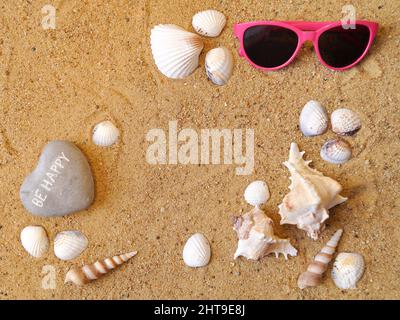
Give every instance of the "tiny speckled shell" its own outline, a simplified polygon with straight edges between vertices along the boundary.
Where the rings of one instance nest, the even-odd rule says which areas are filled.
[[[325,143],[321,149],[320,155],[322,159],[328,162],[335,164],[342,164],[346,162],[351,158],[352,152],[350,145],[346,141],[339,139],[330,140]]]
[[[337,287],[341,289],[355,289],[357,283],[361,278],[364,272],[365,265],[363,257],[357,253],[349,253],[345,252],[337,255],[333,267],[331,275],[334,282]]]
[[[350,136],[356,133],[361,127],[361,120],[359,116],[353,111],[348,109],[342,108],[343,109],[338,109],[333,112],[331,116],[331,120],[332,130],[339,135]]]

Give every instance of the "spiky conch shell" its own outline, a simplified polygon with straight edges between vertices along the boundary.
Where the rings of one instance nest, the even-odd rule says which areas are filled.
[[[241,217],[236,217],[235,220],[234,227],[239,239],[237,249],[234,255],[234,260],[240,256],[243,256],[248,259],[257,260],[274,252],[276,257],[278,257],[280,253],[284,255],[286,260],[288,256],[297,256],[297,250],[290,244],[289,240],[280,238],[274,235],[273,222],[259,207],[254,207],[251,211],[245,214]]]
[[[315,257],[313,261],[309,265],[306,271],[301,274],[298,279],[298,288],[302,289],[319,285],[321,283],[323,275],[327,269],[329,264],[332,259],[339,241],[342,235],[343,230],[339,228],[327,243]]]
[[[296,143],[292,143],[290,149],[289,160],[283,163],[289,169],[291,176],[291,185],[289,186],[290,192],[284,197],[283,201],[279,206],[279,213],[281,217],[281,224],[290,224],[297,225],[298,228],[307,232],[308,236],[315,240],[318,239],[319,234],[325,228],[325,222],[329,217],[329,209],[348,200],[338,194],[342,191],[341,185],[333,179],[325,176],[320,172],[309,167],[310,161],[304,161],[303,157],[304,151],[300,152]]]
[[[131,252],[115,256],[111,258],[108,258],[102,261],[98,261],[90,265],[86,265],[81,268],[74,268],[69,271],[66,275],[64,283],[71,282],[77,285],[83,285],[97,279],[111,270],[122,264],[130,259],[138,253],[136,251]]]

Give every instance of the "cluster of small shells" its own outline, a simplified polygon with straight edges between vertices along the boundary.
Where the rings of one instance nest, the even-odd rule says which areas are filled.
[[[302,109],[300,116],[300,129],[306,137],[321,135],[327,131],[329,124],[328,114],[325,108],[317,101],[311,100]],[[361,127],[361,118],[352,110],[341,108],[334,111],[331,115],[331,123],[332,131],[341,136],[350,136],[355,134]],[[352,153],[351,147],[348,142],[340,138],[335,139],[330,139],[322,146],[320,154],[322,159],[333,164],[342,164],[350,160]]]
[[[153,58],[158,70],[167,77],[173,79],[182,79],[187,77],[193,73],[199,64],[199,57],[204,47],[202,39],[199,35],[189,32],[178,26],[171,24],[160,24],[152,27],[150,39]],[[225,85],[228,81],[232,74],[233,68],[233,58],[230,50],[225,47],[220,47],[210,50],[207,54],[205,60],[205,68],[207,76],[215,85]],[[221,12],[214,10],[205,10],[194,15],[192,21],[192,25],[195,31],[199,34],[206,37],[215,37],[219,36],[226,24],[226,18]]]

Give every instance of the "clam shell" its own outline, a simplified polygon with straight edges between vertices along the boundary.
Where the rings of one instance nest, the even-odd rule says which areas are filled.
[[[342,108],[343,109],[338,109],[333,112],[331,116],[331,120],[332,130],[339,135],[350,136],[356,133],[361,127],[361,120],[359,116],[353,111],[348,109]]]
[[[38,258],[44,255],[48,251],[49,247],[49,240],[47,234],[45,230],[42,226],[26,226],[22,231],[20,237],[22,245],[27,252],[32,256]]]
[[[307,102],[303,108],[300,115],[300,128],[302,132],[305,136],[314,136],[322,134],[327,130],[328,126],[328,115],[326,109],[317,101],[312,100]]]
[[[219,85],[225,85],[231,77],[233,69],[233,58],[232,54],[228,48],[224,47],[218,47],[220,48],[215,48],[209,51],[206,56],[205,61],[205,67],[206,73],[208,77],[214,84]]]
[[[258,206],[267,202],[270,197],[269,189],[267,184],[263,181],[258,181],[253,182],[249,184],[245,190],[244,195],[245,200],[251,205],[256,206]]]
[[[183,250],[183,259],[186,265],[190,267],[202,267],[207,265],[210,259],[211,254],[211,250],[210,245],[208,241],[205,236],[199,233],[196,233],[189,238],[186,243]]]
[[[93,130],[93,134],[92,139],[93,143],[99,146],[103,147],[107,147],[112,145],[117,142],[117,141],[119,137],[119,131],[117,127],[110,121],[102,121],[95,126]]]
[[[342,164],[346,162],[351,158],[352,152],[350,145],[346,141],[339,139],[333,139],[335,140],[330,140],[325,143],[321,149],[320,155],[322,159],[328,162],[335,164]]]
[[[204,46],[201,37],[193,33],[189,32],[178,26],[170,24],[161,24],[155,26],[151,31],[151,47],[154,61],[159,71],[169,78],[176,79],[182,79],[192,74],[199,64],[199,56]]]
[[[365,266],[364,260],[362,256],[357,253],[353,253],[343,252],[338,254],[335,260],[332,271],[331,275],[334,282],[337,287],[341,289],[355,289],[357,283],[363,275]]]
[[[71,260],[77,257],[87,248],[88,244],[88,240],[85,235],[78,231],[64,231],[57,234],[54,241],[54,252],[57,257],[62,260]]]
[[[207,10],[196,13],[193,17],[192,20],[192,25],[196,32],[204,36],[209,37],[215,37],[219,36],[226,24],[226,20],[225,16],[221,12],[214,10]]]

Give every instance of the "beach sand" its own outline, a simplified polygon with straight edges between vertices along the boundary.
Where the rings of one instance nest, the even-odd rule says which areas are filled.
[[[279,72],[261,73],[237,55],[238,43],[232,32],[233,23],[261,19],[327,21],[342,18],[341,8],[349,1],[249,1],[148,1],[50,0],[57,9],[56,30],[43,30],[41,8],[50,1],[0,1],[0,245],[0,299],[277,299],[400,299],[399,223],[400,175],[399,61],[400,39],[399,18],[400,2],[377,0],[350,2],[357,8],[357,18],[378,21],[381,27],[369,55],[360,65],[346,72],[332,72],[319,63],[312,46],[306,45],[292,64]],[[31,216],[19,200],[19,189],[25,176],[34,169],[41,151],[47,142],[56,139],[72,141],[85,153],[92,167],[96,186],[96,200],[88,210],[64,217],[47,219]],[[235,165],[151,165],[146,162],[146,133],[153,128],[167,129],[171,120],[177,120],[179,129],[229,128],[255,129],[255,168],[253,175],[241,176],[235,174]],[[297,142],[315,168],[341,183],[348,201],[332,209],[326,228],[319,240],[313,241],[294,226],[279,224],[278,206],[288,191],[289,175],[282,162],[287,160],[290,142]],[[156,68],[152,59],[149,42],[150,29],[158,23],[173,23],[192,31],[191,18],[196,12],[209,8],[219,9],[227,16],[227,25],[219,38],[204,38],[205,47],[200,58],[200,67],[187,79],[180,81],[167,80]],[[281,237],[289,238],[300,253],[287,261],[270,256],[256,262],[232,259],[238,241],[232,227],[232,216],[251,210],[242,197],[245,187],[255,179],[265,180],[270,186],[271,196],[265,211],[274,220],[276,233]],[[331,130],[319,137],[305,138],[298,129],[298,116],[304,104],[311,99],[319,100],[330,112],[340,107],[347,107],[360,114],[363,126],[359,133],[346,139],[353,146],[353,159],[344,165],[336,166],[323,161],[319,155],[320,147],[328,139],[336,136]],[[365,258],[366,270],[356,290],[343,291],[335,287],[328,272],[321,286],[302,291],[297,288],[297,277],[338,227],[345,229],[338,251],[360,252]],[[24,250],[19,241],[20,231],[29,224],[43,224],[52,240],[62,230],[81,230],[91,241],[86,251],[75,260],[66,262],[58,260],[51,249],[42,259],[31,258]],[[138,255],[118,270],[84,287],[63,284],[64,277],[69,268],[132,250],[138,250]],[[227,86],[218,87],[208,81],[204,71],[204,58],[207,51],[222,44],[232,50],[235,62],[234,73]],[[196,231],[205,234],[212,246],[212,259],[206,268],[190,269],[184,265],[181,255],[185,240]],[[121,129],[121,140],[111,148],[99,148],[90,141],[93,125],[105,119],[111,120]],[[56,289],[42,289],[47,270],[55,271]]]

